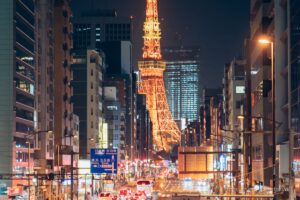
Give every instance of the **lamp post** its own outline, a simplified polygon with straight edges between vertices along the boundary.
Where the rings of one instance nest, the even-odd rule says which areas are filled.
[[[211,136],[219,137],[221,139],[222,137],[222,141],[221,141],[218,139],[213,139],[212,142],[216,142],[217,144],[218,145],[223,144],[227,142],[231,143],[233,148],[230,149],[231,154],[230,155],[231,160],[230,161],[230,166],[229,170],[231,175],[230,181],[230,185],[231,189],[230,192],[232,192],[232,188],[236,187],[235,188],[238,190],[236,192],[240,191],[239,190],[239,183],[238,178],[243,176],[240,176],[242,172],[242,171],[238,169],[239,167],[239,157],[242,152],[242,150],[236,145],[234,144],[239,143],[240,137],[244,135],[244,133],[240,131],[236,130],[220,129],[223,131],[227,132],[231,132],[235,133],[235,132],[239,133],[239,136],[237,137],[232,137],[225,135],[217,135],[211,134]],[[242,184],[244,184],[244,180],[242,178],[241,183]],[[220,151],[219,149],[218,152],[220,152],[225,151],[223,149]],[[234,155],[235,159],[233,161],[233,157]],[[223,174],[223,181],[224,179],[224,172]],[[231,183],[235,183],[235,186],[234,184]],[[228,171],[228,166],[227,169]]]
[[[70,199],[72,200],[74,199],[74,155],[80,154],[76,151],[74,151],[74,147],[75,143],[74,144],[74,139],[78,140],[78,135],[73,135],[73,134],[68,136],[62,137],[59,139],[70,137],[70,144],[68,145],[59,145],[57,146],[58,166],[60,166],[60,160],[59,156],[62,155],[69,155],[71,156],[70,165],[70,176],[71,180],[70,184],[70,191],[71,195]],[[64,168],[61,168],[60,172],[61,174],[61,176],[65,174]],[[89,138],[90,143],[91,142],[95,142],[93,138]],[[59,189],[58,187],[59,194],[61,191],[60,184],[58,183]],[[78,169],[77,166],[75,169]],[[63,169],[63,174],[62,172]],[[78,183],[78,178],[77,181]],[[77,145],[77,142],[76,143]]]
[[[239,130],[229,130],[223,129],[223,131],[228,132],[239,132],[240,134],[240,138],[241,136],[244,138],[242,144],[243,144],[243,148],[244,162],[248,162],[247,160],[249,160],[248,166],[250,169],[247,174],[245,172],[243,176],[245,180],[249,179],[249,182],[248,187],[252,186],[252,159],[251,152],[252,144],[251,140],[252,134],[257,133],[261,133],[261,131],[253,131],[251,127],[250,130],[244,130],[243,128]],[[263,133],[266,134],[275,134],[275,130],[279,128],[282,124],[282,122],[275,121],[275,117],[274,115],[272,119],[270,119],[260,116],[259,116],[238,115],[237,118],[238,119],[242,121],[245,119],[255,119],[257,120],[262,119],[267,121],[272,122],[272,129],[273,130],[269,131],[264,130]],[[248,159],[244,156],[246,156],[246,149],[248,145],[245,139],[247,137],[249,137],[250,141],[250,149],[248,150],[250,154],[250,158]],[[276,160],[276,141],[276,137],[273,137],[273,144],[275,144],[275,148],[272,149],[273,153],[271,154],[275,155],[275,156],[272,157],[275,164]],[[233,140],[235,138],[231,138],[227,136],[221,136],[224,138],[229,140]],[[276,175],[276,171],[275,172],[276,168],[274,164],[273,164],[274,174]],[[276,183],[276,176],[271,179]],[[243,171],[246,172],[246,169]],[[272,184],[275,186],[277,185]]]
[[[26,141],[27,146],[28,144],[28,200],[32,199],[31,198],[31,192],[30,177],[30,144],[31,146],[29,139],[28,141]]]
[[[273,154],[272,160],[273,170],[273,175],[272,179],[273,183],[273,189],[274,199],[276,199],[276,193],[275,195],[276,187],[276,130],[275,121],[276,123],[275,116],[275,74],[274,55],[274,43],[271,39],[267,38],[262,38],[257,41],[261,44],[270,44],[271,50],[271,69],[272,87],[272,138],[273,150],[272,154]]]

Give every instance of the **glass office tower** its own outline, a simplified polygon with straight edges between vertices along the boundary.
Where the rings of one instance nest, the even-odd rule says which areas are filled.
[[[29,171],[27,166],[33,167],[33,156],[29,156],[33,151],[33,141],[30,141],[28,135],[34,130],[35,112],[34,106],[35,90],[35,8],[33,0],[0,0],[0,22],[1,26],[0,43],[0,66],[1,70],[0,77],[0,91],[1,95],[0,100],[0,135],[1,139],[0,144],[1,149],[0,154],[1,159],[0,168],[0,173],[25,173]],[[27,182],[19,183],[23,181],[8,181],[0,180],[0,185],[11,186],[15,186],[19,184],[27,185]]]
[[[200,101],[200,93],[201,89],[200,78],[200,63],[199,59],[200,55],[200,49],[197,47],[193,47],[189,48],[162,48],[163,57],[166,61],[167,65],[164,73],[164,77],[167,93],[168,103],[174,119],[178,120],[184,118],[188,119],[188,121],[192,121],[197,120],[199,115]]]

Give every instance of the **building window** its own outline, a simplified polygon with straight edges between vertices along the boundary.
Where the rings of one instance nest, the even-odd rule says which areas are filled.
[[[93,102],[94,101],[93,96],[92,94],[91,96],[91,102]]]
[[[245,92],[245,86],[236,86],[236,93],[239,94],[244,94]]]
[[[75,64],[85,64],[86,63],[86,59],[82,58],[72,58],[72,62]]]
[[[239,108],[243,105],[243,101],[239,100],[237,101],[236,102],[236,109],[241,109]]]
[[[114,140],[119,140],[119,134],[114,134]]]
[[[93,76],[93,69],[91,69],[91,76]]]
[[[93,86],[93,82],[91,82],[91,89],[95,88]]]
[[[261,146],[257,146],[253,147],[253,160],[262,160],[262,150]]]
[[[94,128],[93,123],[93,121],[91,121],[91,128]]]
[[[116,106],[107,106],[107,110],[118,110],[118,107]]]

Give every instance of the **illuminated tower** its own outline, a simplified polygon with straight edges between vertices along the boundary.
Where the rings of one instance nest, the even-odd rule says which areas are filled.
[[[180,140],[180,132],[177,125],[173,120],[167,101],[163,77],[163,73],[167,64],[162,59],[160,45],[161,32],[159,26],[157,4],[157,0],[147,0],[146,13],[146,20],[144,24],[144,43],[142,59],[138,64],[141,80],[139,84],[139,94],[146,94],[146,104],[149,111],[152,124],[153,145],[155,151],[164,151],[169,152],[172,144],[178,144]]]

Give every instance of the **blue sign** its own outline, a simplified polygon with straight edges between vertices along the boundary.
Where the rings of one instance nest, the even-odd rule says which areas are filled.
[[[116,174],[117,172],[117,164],[118,150],[116,149],[91,149],[90,153],[91,173],[95,173],[99,174],[103,173],[110,174]]]

